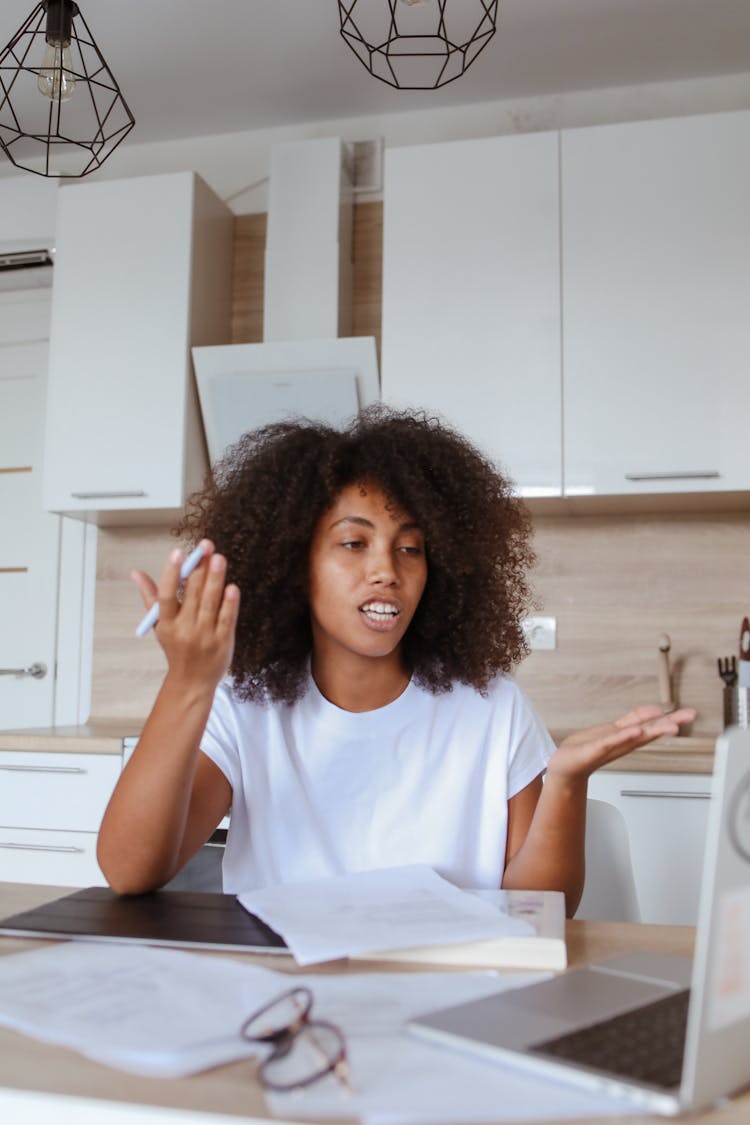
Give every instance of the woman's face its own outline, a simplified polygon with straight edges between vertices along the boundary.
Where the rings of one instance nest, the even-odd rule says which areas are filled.
[[[315,655],[344,653],[373,657],[384,657],[396,652],[419,604],[427,580],[427,565],[423,534],[409,513],[386,507],[386,498],[378,484],[347,485],[319,520],[312,537],[309,560],[309,597]]]

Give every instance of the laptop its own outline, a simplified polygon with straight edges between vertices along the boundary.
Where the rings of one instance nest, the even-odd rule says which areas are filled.
[[[694,956],[693,960],[648,952],[627,953],[529,986],[426,1014],[410,1022],[409,1029],[420,1036],[517,1065],[528,1071],[629,1098],[637,1108],[666,1115],[701,1110],[750,1083],[750,729],[729,728],[717,741]]]

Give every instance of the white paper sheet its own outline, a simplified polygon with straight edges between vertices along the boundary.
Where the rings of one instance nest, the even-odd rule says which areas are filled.
[[[265,1051],[239,1038],[240,1025],[249,1014],[288,986],[289,976],[232,961],[180,951],[113,943],[70,942],[42,949],[0,957],[0,1023],[44,1041],[69,1046],[88,1057],[125,1070],[153,1076],[176,1077]]]
[[[368,1125],[471,1125],[489,1122],[592,1117],[626,1113],[635,1116],[631,1102],[577,1090],[571,1087],[524,1074],[514,1068],[450,1048],[425,1043],[404,1030],[405,1021],[424,1012],[544,979],[551,974],[500,974],[493,972],[366,974],[343,976],[308,976],[295,978],[312,988],[315,998],[313,1015],[336,1022],[345,1032],[353,1091],[347,1094],[333,1076],[295,1094],[266,1096],[273,1113],[282,1117],[344,1118],[357,1116]]]
[[[354,873],[301,884],[287,884],[239,893],[239,903],[281,934],[299,965],[308,965],[366,952],[479,940],[507,934],[533,934],[533,929],[527,921],[498,913],[497,907],[475,895],[462,891],[422,864]]]
[[[633,1110],[614,1099],[587,1095],[451,1050],[421,1042],[403,1029],[407,1019],[439,1006],[461,1003],[550,974],[499,974],[494,972],[386,973],[293,976],[256,967],[243,962],[145,946],[72,942],[0,958],[0,1023],[43,1040],[70,1047],[99,1062],[149,1076],[177,1077],[266,1050],[241,1041],[238,1028],[249,1013],[294,983],[309,985],[314,995],[313,1017],[335,1021],[345,1033],[355,1093],[346,1095],[332,1076],[296,1094],[268,1096],[272,1111],[286,1119],[359,1117],[368,1125],[471,1125],[491,1121],[593,1116]]]

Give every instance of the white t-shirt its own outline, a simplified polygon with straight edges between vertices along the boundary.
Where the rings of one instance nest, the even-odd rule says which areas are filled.
[[[399,698],[374,712],[354,713],[337,708],[323,697],[311,677],[305,694],[296,704],[253,704],[237,700],[230,681],[220,683],[200,748],[226,775],[234,794],[223,868],[224,890],[229,893],[276,884],[304,881],[360,870],[425,863],[459,886],[497,888],[502,880],[507,830],[507,801],[544,770],[555,746],[526,696],[513,681],[502,675],[492,682],[487,698],[459,683],[448,693],[434,695],[411,682]]]

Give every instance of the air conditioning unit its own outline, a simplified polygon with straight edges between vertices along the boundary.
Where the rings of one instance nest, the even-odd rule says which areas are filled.
[[[52,285],[52,270],[54,258],[54,249],[35,243],[24,244],[11,242],[0,246],[0,292],[49,287]]]

